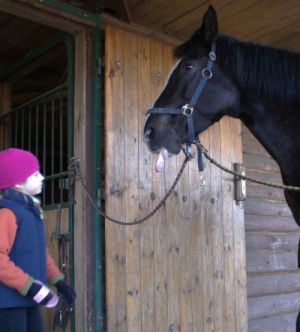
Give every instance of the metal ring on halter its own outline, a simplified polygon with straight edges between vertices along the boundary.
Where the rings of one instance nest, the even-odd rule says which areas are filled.
[[[202,71],[202,76],[207,79],[210,79],[212,77],[212,73],[211,69],[207,68],[204,68]]]
[[[191,116],[193,113],[193,107],[188,104],[187,104],[183,106],[182,109],[182,114],[186,116]]]
[[[210,50],[209,55],[210,60],[215,61],[216,59],[216,53],[212,51],[211,52]]]

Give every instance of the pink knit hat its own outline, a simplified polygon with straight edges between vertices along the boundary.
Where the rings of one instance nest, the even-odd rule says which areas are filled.
[[[22,149],[14,148],[10,148],[0,152],[0,189],[11,187],[24,181],[30,176],[34,173],[40,169],[39,162],[35,155],[28,151]]]

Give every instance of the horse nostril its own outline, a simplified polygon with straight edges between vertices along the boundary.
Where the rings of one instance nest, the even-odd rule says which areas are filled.
[[[154,134],[154,130],[151,128],[147,128],[144,133],[144,136],[145,140],[149,141],[150,140],[153,138]]]

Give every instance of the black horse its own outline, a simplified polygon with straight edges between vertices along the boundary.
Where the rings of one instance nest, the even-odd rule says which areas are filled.
[[[144,138],[151,150],[159,155],[157,168],[161,168],[164,159],[171,154],[179,154],[184,143],[191,143],[195,137],[225,115],[240,119],[259,141],[276,161],[280,168],[283,181],[286,185],[300,186],[300,55],[284,50],[242,41],[226,36],[218,34],[218,25],[217,16],[214,8],[210,6],[203,18],[202,26],[193,34],[190,40],[175,48],[174,53],[179,60],[171,72],[168,80],[161,94],[148,114],[146,119],[144,131]],[[300,226],[300,192],[285,191],[285,197],[296,221]],[[300,332],[300,320],[298,315],[297,331]],[[300,262],[298,250],[298,266]]]

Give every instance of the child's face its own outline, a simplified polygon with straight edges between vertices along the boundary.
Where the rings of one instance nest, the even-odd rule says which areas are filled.
[[[42,192],[43,182],[45,178],[44,177],[39,171],[38,171],[34,173],[23,182],[23,183],[19,185],[19,190],[26,194],[31,196],[39,194]]]

